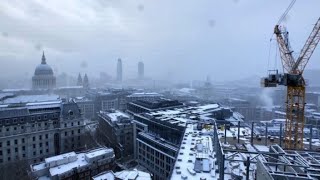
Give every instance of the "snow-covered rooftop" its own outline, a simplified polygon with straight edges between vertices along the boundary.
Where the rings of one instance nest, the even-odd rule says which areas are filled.
[[[199,131],[196,124],[188,124],[181,145],[174,167],[171,177],[172,180],[181,179],[217,179],[219,174],[216,174],[216,169],[218,168],[215,164],[216,159],[215,158],[215,153],[213,147],[213,135],[212,137],[213,129],[211,128],[205,129],[205,128]]]
[[[147,96],[155,97],[153,96],[159,97],[164,96],[158,93],[152,92],[143,92],[141,93],[134,93],[130,95],[126,96],[129,97],[149,97]]]
[[[99,148],[85,153],[80,153],[76,154],[75,152],[71,152],[51,157],[45,159],[45,161],[41,163],[37,164],[31,165],[32,172],[33,172],[40,177],[38,178],[52,177],[54,176],[64,174],[73,171],[74,168],[79,168],[90,165],[91,163],[91,159],[99,157],[99,159],[110,158],[114,158],[114,153],[112,148]],[[48,170],[49,174],[43,174],[43,170],[47,170],[46,169]],[[102,156],[105,155],[107,156]]]
[[[3,104],[22,103],[37,103],[41,102],[56,101],[60,100],[60,97],[57,95],[19,95],[21,96],[17,96],[10,98],[4,99],[4,100],[0,102]]]
[[[116,179],[123,180],[150,180],[152,179],[150,174],[142,171],[138,171],[137,169],[132,169],[134,170],[125,170],[118,172],[115,173],[111,171],[104,172],[97,175],[92,178],[94,180],[112,180]]]

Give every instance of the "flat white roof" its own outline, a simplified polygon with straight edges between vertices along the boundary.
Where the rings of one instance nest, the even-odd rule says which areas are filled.
[[[172,173],[171,178],[173,180],[179,179],[183,179],[187,176],[187,179],[199,179],[203,178],[207,179],[218,179],[218,174],[214,173],[218,167],[214,165],[216,160],[215,157],[215,153],[213,147],[212,141],[212,137],[209,132],[213,131],[213,129],[208,130],[204,129],[201,131],[196,130],[196,124],[192,125],[193,124],[188,124],[182,142]]]
[[[58,95],[19,95],[21,96],[17,96],[10,98],[8,98],[2,101],[2,104],[22,103],[37,103],[42,102],[55,101],[60,100],[60,99]]]
[[[70,152],[68,153],[67,153],[51,157],[47,158],[45,158],[45,163],[50,163],[56,161],[57,161],[68,158],[74,156],[78,155],[74,152]]]
[[[130,95],[126,96],[129,97],[137,97],[152,96],[158,96],[156,97],[164,96],[158,93],[152,92],[143,92],[141,93],[134,93]]]
[[[125,170],[118,172],[114,173],[116,177],[117,178],[123,180],[151,180],[151,178],[150,174],[142,171],[139,171],[135,169],[133,170]]]
[[[62,162],[66,164],[62,164],[58,165],[49,168],[49,174],[39,177],[40,178],[44,178],[44,179],[49,176],[51,177],[57,175],[63,174],[65,173],[73,170],[73,168],[78,168],[86,166],[90,164],[91,163],[86,160],[86,158],[91,158],[99,156],[113,151],[113,149],[111,148],[100,148],[88,152],[86,153],[80,153],[76,154],[75,152],[71,152],[51,157],[45,159],[45,161],[41,163],[33,165],[31,165],[34,172],[45,169],[49,167],[48,164],[53,162],[71,158],[73,157],[72,161],[68,161]]]
[[[112,171],[108,171],[108,172],[101,173],[91,178],[94,180],[114,180],[115,178],[115,177]]]
[[[94,150],[87,153],[86,154],[87,157],[90,158],[91,158],[103,155],[104,154],[112,152],[113,150],[109,148],[107,149],[103,148],[103,149]]]
[[[123,112],[116,110],[118,111],[116,111],[112,113],[106,113],[106,115],[112,120],[110,121],[116,122],[114,121],[118,121],[118,117],[122,117],[129,118],[129,115]]]
[[[85,153],[79,153],[81,154],[77,154],[77,159],[76,161],[65,164],[59,166],[53,167],[49,169],[50,175],[53,176],[57,175],[62,174],[71,170],[74,168],[82,167],[88,164],[88,163],[85,159]]]

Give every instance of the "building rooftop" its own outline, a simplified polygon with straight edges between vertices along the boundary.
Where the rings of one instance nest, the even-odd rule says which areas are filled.
[[[106,117],[111,120],[111,122],[115,123],[116,122],[125,122],[123,121],[124,119],[129,120],[130,116],[127,114],[121,111],[117,110],[113,111],[100,111],[100,115]]]
[[[45,179],[47,177],[52,177],[58,175],[60,175],[71,172],[75,168],[81,168],[91,164],[93,160],[93,159],[97,159],[114,158],[114,153],[112,148],[99,148],[83,153],[79,153],[71,152],[51,157],[45,159],[45,161],[41,163],[31,165],[31,170],[37,177],[41,179],[41,178]]]
[[[212,125],[207,127],[200,130],[197,129],[197,124],[188,124],[181,145],[172,173],[171,178],[172,180],[179,179],[215,179],[218,177],[216,173],[217,166],[215,164],[216,159],[215,158],[215,153],[213,147],[213,141],[212,137],[213,131]]]
[[[155,97],[153,96],[160,97],[164,96],[158,93],[152,92],[143,92],[141,93],[134,93],[130,95],[126,96],[129,97],[143,97],[150,96]]]
[[[179,107],[163,110],[158,110],[145,113],[139,115],[149,118],[153,118],[159,121],[165,122],[178,125],[179,126],[185,127],[187,123],[192,122],[198,121],[200,119],[209,121],[215,119],[212,114],[227,108],[222,108],[219,104],[213,103],[214,104],[209,104],[193,106],[187,106]],[[227,117],[224,119],[228,120],[233,121],[241,119],[242,115],[238,113],[234,113],[231,117]]]
[[[142,171],[138,171],[137,169],[132,169],[134,170],[125,170],[118,172],[114,173],[113,171],[109,171],[101,173],[97,175],[92,178],[94,180],[112,180],[116,179],[121,180],[150,180],[152,179],[150,174]]]
[[[0,104],[9,104],[26,103],[37,103],[41,102],[56,101],[60,101],[60,97],[57,95],[21,95],[17,96],[11,97],[6,98],[1,101],[0,100]]]

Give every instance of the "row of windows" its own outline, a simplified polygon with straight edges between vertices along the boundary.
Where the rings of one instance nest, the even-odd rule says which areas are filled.
[[[14,126],[8,127],[6,128],[6,132],[15,131],[20,131],[18,130],[22,131],[25,130],[25,126],[23,125],[19,126]],[[49,127],[50,124],[46,122],[44,123],[38,122],[40,123],[33,123],[31,126],[32,128],[39,127],[39,128],[44,127]],[[53,121],[53,124],[56,125],[57,123],[57,121]],[[2,132],[2,128],[0,128],[0,133]]]
[[[7,149],[6,151],[8,156],[9,155],[11,154],[11,149]],[[14,150],[15,153],[18,153],[19,152],[19,148],[16,147]],[[24,146],[22,146],[21,150],[24,151],[26,150],[26,147]],[[0,156],[4,155],[3,154],[3,150],[0,150]],[[40,151],[39,149],[39,153],[42,154],[43,152],[42,148]],[[36,155],[37,154],[35,150],[33,153],[33,155]],[[49,150],[47,147],[46,152],[49,152]],[[35,144],[33,144],[34,149],[35,148]],[[46,144],[48,144],[47,142]]]
[[[49,139],[49,134],[45,134],[45,135],[34,136],[32,137],[32,141],[36,141],[36,139],[40,140],[45,139]],[[17,145],[18,143],[18,139],[14,139],[13,141],[12,139],[13,144]],[[10,146],[11,145],[11,141],[9,140],[7,140],[6,143],[7,146]],[[21,141],[19,142],[24,143],[26,142],[25,138],[21,138]],[[3,142],[0,142],[0,149],[3,145]]]
[[[76,123],[72,122],[71,121],[70,126],[74,126]],[[64,123],[64,127],[67,127],[68,125],[68,123]],[[82,122],[78,121],[77,124],[79,126],[81,123]]]
[[[20,123],[26,123],[24,122],[28,119],[30,119],[32,123],[33,122],[37,120],[37,121],[46,120],[49,118],[51,119],[58,118],[58,114],[52,114],[48,115],[40,115],[28,117],[15,118],[2,120],[1,118],[0,121],[0,126],[5,125],[10,125],[11,123],[15,124]]]
[[[71,135],[74,135],[74,130],[70,131],[69,133],[71,133]],[[81,129],[79,129],[77,131],[79,135],[81,133]],[[65,131],[65,136],[68,136],[68,132],[69,131]]]

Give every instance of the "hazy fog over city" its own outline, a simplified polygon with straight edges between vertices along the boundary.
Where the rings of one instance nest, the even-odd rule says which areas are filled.
[[[26,1],[2,0],[0,4],[0,67],[1,75],[0,80],[3,84],[7,79],[31,79],[35,66],[40,63],[43,49],[45,51],[47,62],[53,69],[56,75],[63,73],[74,76],[80,72],[85,73],[92,77],[98,77],[101,71],[112,77],[116,77],[116,67],[117,59],[121,57],[123,65],[124,79],[131,79],[136,77],[138,61],[143,61],[145,65],[145,76],[152,79],[179,82],[189,82],[193,80],[205,80],[208,75],[214,81],[235,80],[250,77],[259,77],[266,74],[268,69],[281,68],[279,56],[276,60],[276,40],[270,41],[273,31],[274,24],[290,2],[289,0],[279,1],[275,0],[253,1],[246,0],[204,1],[169,0],[159,1],[136,0],[132,1],[100,0],[90,0],[84,1],[70,0],[44,1],[34,0]],[[297,1],[285,20],[285,24],[290,32],[290,39],[293,50],[298,54],[308,36],[309,32],[318,16],[317,12],[320,4],[317,0]],[[307,69],[320,69],[319,52],[315,52]],[[271,50],[271,57],[267,56]]]
[[[0,180],[146,180],[273,180],[320,179],[320,80],[320,25],[320,0],[130,0],[0,0]]]

